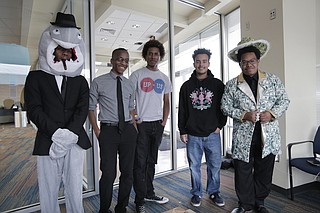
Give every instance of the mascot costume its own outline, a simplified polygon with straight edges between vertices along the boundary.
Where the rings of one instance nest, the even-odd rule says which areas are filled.
[[[37,169],[39,189],[40,204],[42,212],[58,213],[60,210],[58,202],[58,195],[60,184],[62,179],[64,186],[64,191],[67,212],[79,213],[84,212],[82,201],[82,185],[84,154],[84,150],[90,148],[91,144],[83,126],[87,118],[89,97],[89,88],[86,79],[80,75],[83,67],[85,50],[84,45],[79,29],[76,25],[75,19],[73,15],[58,12],[55,22],[43,32],[39,45],[39,70],[30,71],[27,77],[25,85],[25,100],[28,117],[37,127],[37,131],[33,153],[33,155],[37,155]]]

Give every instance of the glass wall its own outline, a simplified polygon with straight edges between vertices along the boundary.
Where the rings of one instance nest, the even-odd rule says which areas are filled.
[[[210,66],[209,68],[215,76],[217,78],[221,79],[221,65],[220,57],[221,59],[220,48],[220,42],[219,21],[204,31],[198,32],[195,36],[188,40],[184,42],[177,45],[175,51],[175,86],[174,90],[175,94],[175,105],[174,114],[178,121],[178,114],[179,92],[181,87],[184,82],[190,78],[192,73],[194,69],[192,55],[194,51],[199,48],[205,48],[210,50],[212,54],[210,61]],[[185,143],[184,145],[178,138],[177,142],[177,167],[182,168],[188,166],[188,160],[187,162]],[[178,127],[176,124],[177,138],[179,137],[179,132]]]
[[[175,94],[175,108],[173,112],[177,120],[179,92],[180,88],[185,81],[189,79],[194,69],[192,55],[194,50],[198,48],[203,48],[210,49],[212,53],[209,70],[210,69],[216,78],[223,80],[226,82],[239,74],[241,71],[238,65],[225,56],[227,55],[221,56],[221,48],[225,48],[227,52],[236,46],[240,39],[240,9],[238,9],[225,16],[224,20],[224,24],[226,47],[220,47],[220,22],[217,22],[205,30],[199,32],[193,37],[184,42],[177,44],[175,50],[175,86],[174,90]],[[185,145],[179,140],[179,131],[176,123],[177,139],[177,164],[179,169],[188,166]],[[226,150],[231,149],[232,137],[232,121],[229,117],[228,120],[223,137],[224,137],[224,146]],[[226,62],[225,70],[221,70],[221,62]]]
[[[240,16],[240,8],[225,16],[225,22],[226,42],[226,46],[225,48],[227,53],[235,47],[236,47],[238,43],[241,39]],[[241,70],[238,64],[226,58],[226,72],[224,72],[224,76],[225,82],[235,77],[241,73]],[[232,139],[232,129],[233,125],[232,120],[229,116],[225,128],[225,133],[224,135],[226,151],[231,151]]]
[[[30,70],[36,70],[38,67],[38,45],[42,32],[54,22],[57,12],[73,13],[76,19],[77,25],[81,27],[80,31],[85,41],[88,45],[89,39],[88,17],[83,14],[89,14],[88,7],[83,7],[89,1],[77,0],[58,0],[54,1],[48,0],[35,0],[31,1],[15,0],[1,1],[0,8],[1,13],[5,18],[1,20],[7,28],[1,28],[0,39],[1,46],[0,75],[0,87],[1,91],[0,100],[0,147],[0,156],[1,162],[0,171],[0,187],[1,191],[0,202],[0,212],[12,211],[22,209],[29,207],[28,212],[39,209],[39,199],[37,178],[36,161],[37,157],[32,155],[35,136],[36,133],[35,126],[28,121],[24,106],[24,87],[26,76]],[[89,192],[94,190],[94,177],[93,168],[92,149],[86,150],[86,162],[84,166],[83,181],[84,192]],[[82,73],[86,77],[89,83],[90,69],[90,64],[86,62],[86,66]],[[63,186],[60,187],[59,196],[62,201],[64,197]],[[86,59],[89,63],[90,54],[86,54]],[[91,52],[87,48],[87,53]]]
[[[110,60],[112,51],[117,48],[121,47],[128,50],[130,59],[128,68],[123,75],[128,78],[130,74],[138,69],[146,66],[146,62],[142,57],[142,49],[144,44],[151,39],[156,39],[165,45],[166,55],[157,68],[169,77],[168,61],[169,53],[167,43],[168,39],[168,29],[167,6],[166,1],[162,1],[161,8],[157,1],[151,1],[133,0],[129,5],[127,1],[114,1],[111,5],[106,2],[98,2],[95,6],[96,22],[95,29],[96,69],[93,76],[97,77],[103,74],[110,72],[111,68]],[[160,173],[172,170],[172,147],[170,129],[171,122],[169,117],[163,136],[159,151],[159,159],[156,168],[156,173]],[[140,6],[146,4],[149,10],[142,10]],[[120,172],[118,172],[115,183],[118,184]],[[102,174],[99,171],[99,176]]]
[[[41,34],[55,19],[55,15],[59,11],[74,14],[87,48],[85,68],[82,73],[86,78],[89,84],[93,78],[110,71],[110,60],[112,50],[119,47],[128,49],[130,56],[129,68],[125,74],[126,78],[136,70],[147,65],[141,56],[142,46],[151,38],[155,38],[164,44],[166,51],[166,56],[159,65],[159,69],[171,78],[173,85],[172,101],[173,107],[163,135],[163,139],[159,151],[159,159],[156,169],[158,175],[188,166],[186,155],[185,145],[180,141],[177,125],[178,96],[181,85],[189,78],[194,69],[192,55],[195,49],[204,47],[211,50],[212,54],[210,69],[217,78],[222,79],[221,61],[225,56],[221,56],[220,46],[221,42],[219,16],[212,14],[206,14],[207,20],[203,20],[203,10],[177,1],[172,2],[163,0],[151,0],[147,1],[139,0],[120,0],[114,1],[94,0],[35,0],[31,1],[15,0],[5,0],[0,3],[0,12],[8,18],[7,26],[17,27],[7,31],[0,29],[0,44],[18,44],[21,54],[15,54],[9,52],[5,51],[11,60],[6,63],[0,61],[1,68],[0,73],[1,105],[0,142],[1,169],[0,178],[1,194],[7,196],[0,196],[0,211],[12,211],[29,207],[28,211],[39,210],[39,200],[36,169],[36,157],[32,155],[34,139],[36,132],[30,122],[17,127],[14,115],[14,111],[24,111],[23,89],[26,76],[30,70],[37,70],[38,45]],[[84,167],[83,182],[85,196],[90,196],[98,193],[97,189],[99,177],[99,152],[96,139],[93,135],[88,121],[85,126],[94,146],[86,152],[86,159]],[[227,46],[233,48],[240,39],[239,10],[226,16]],[[173,56],[170,55],[169,20],[168,3],[174,8],[172,19],[174,40],[172,37],[174,47]],[[223,78],[227,80],[239,73],[238,67],[229,62]],[[20,62],[13,56],[25,54],[27,59]],[[60,198],[63,203],[63,185],[60,190]],[[17,32],[12,36],[9,31]],[[11,71],[12,66],[18,69]],[[172,62],[175,66],[170,69]],[[197,30],[190,31],[191,27]],[[91,19],[95,23],[90,23]],[[3,45],[0,50],[4,50]],[[14,53],[18,50],[14,49]]]

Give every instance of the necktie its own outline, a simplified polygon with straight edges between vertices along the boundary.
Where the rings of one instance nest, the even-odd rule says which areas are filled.
[[[63,100],[65,100],[66,90],[67,77],[65,76],[63,76],[63,78],[61,86],[61,95]]]
[[[121,83],[120,76],[117,76],[117,97],[118,113],[118,120],[119,118],[118,129],[118,130],[120,134],[123,130],[125,125],[124,110],[123,104],[122,93]]]

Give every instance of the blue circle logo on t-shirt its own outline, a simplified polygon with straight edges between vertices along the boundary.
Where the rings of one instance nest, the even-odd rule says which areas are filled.
[[[161,94],[163,92],[165,84],[163,80],[162,79],[158,79],[154,81],[154,91],[159,94]]]

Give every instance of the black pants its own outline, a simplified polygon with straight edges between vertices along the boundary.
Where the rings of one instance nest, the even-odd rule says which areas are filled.
[[[144,197],[152,197],[155,195],[154,190],[153,183],[155,172],[155,164],[157,164],[158,154],[158,149],[160,145],[162,140],[162,136],[164,128],[161,124],[161,121],[154,121],[152,122],[143,122],[137,125],[139,133],[137,142],[135,158],[134,167],[134,182],[133,186],[136,194],[135,199],[136,205],[144,205]]]
[[[102,175],[99,182],[100,198],[100,213],[108,212],[112,201],[113,185],[117,172],[117,154],[119,154],[119,169],[121,174],[120,177],[119,190],[117,204],[115,208],[115,213],[120,213],[125,212],[126,207],[128,204],[130,194],[133,182],[133,166],[135,150],[137,136],[137,132],[132,124],[126,124],[125,130],[120,135],[118,132],[118,128],[115,126],[107,126],[101,125],[101,131],[99,136],[100,158],[101,159],[100,166],[100,170],[102,171]]]
[[[261,133],[259,129],[255,131],[253,139],[251,144],[250,157],[249,163],[239,160],[234,159],[235,177],[235,188],[239,201],[239,205],[246,210],[251,210],[261,205],[264,205],[265,198],[269,195],[271,187],[273,171],[275,159],[275,155],[271,154],[263,158],[262,157]]]

